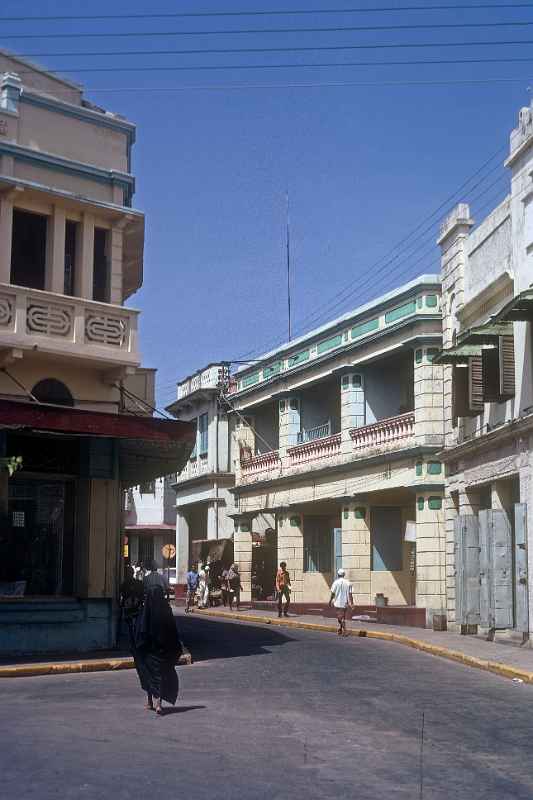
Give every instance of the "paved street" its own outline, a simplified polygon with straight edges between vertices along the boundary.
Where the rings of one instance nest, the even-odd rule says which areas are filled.
[[[1,685],[0,733],[2,744],[2,798],[6,800],[99,798],[183,797],[255,800],[349,798],[375,800],[390,796],[413,799],[419,797],[422,712],[425,717],[423,760],[423,798],[480,800],[533,797],[531,769],[531,718],[533,688],[435,658],[395,644],[352,638],[341,640],[330,634],[183,617],[179,617],[183,637],[197,663],[180,669],[181,691],[177,709],[161,719],[143,710],[143,698],[133,671],[4,680]]]

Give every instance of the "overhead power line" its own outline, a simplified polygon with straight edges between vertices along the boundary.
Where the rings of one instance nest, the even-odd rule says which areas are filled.
[[[418,66],[510,63],[533,63],[533,57],[505,57],[462,59],[420,59],[395,61],[322,62],[263,64],[231,64],[160,66],[148,66],[130,67],[124,66],[102,67],[74,67],[66,66],[59,69],[46,69],[52,74],[76,73],[74,74],[89,73],[147,72],[176,72],[250,70],[256,71],[278,69],[308,69],[357,67]],[[17,70],[17,74],[21,75],[35,72],[32,70]]]
[[[384,12],[429,11],[485,10],[496,9],[504,10],[511,9],[528,9],[533,8],[533,3],[477,3],[473,4],[453,4],[390,6],[380,6],[364,8],[359,7],[353,8],[257,10],[253,11],[245,10],[185,12],[152,12],[128,14],[57,15],[13,16],[0,16],[0,22],[70,21],[88,21],[134,19],[206,18],[215,17],[268,16],[295,16],[325,14],[380,13]]]
[[[79,33],[79,32],[62,33],[14,34],[2,32],[2,38],[12,40],[56,39],[91,38],[137,38],[183,36],[228,35],[288,34],[295,33],[326,33],[388,31],[469,29],[517,27],[533,27],[533,21],[523,21],[455,23],[423,23],[391,25],[314,27],[310,28],[272,28],[238,29],[193,30],[183,31],[142,31],[136,32],[128,31]]]
[[[23,58],[45,57],[49,58],[62,57],[82,57],[177,55],[248,54],[257,53],[339,51],[385,49],[435,48],[533,45],[533,40],[505,40],[477,41],[450,42],[384,43],[320,46],[276,47],[246,48],[202,48],[179,50],[174,49],[152,50],[87,51],[89,52],[72,51],[51,53],[43,52],[17,53],[16,57]]]

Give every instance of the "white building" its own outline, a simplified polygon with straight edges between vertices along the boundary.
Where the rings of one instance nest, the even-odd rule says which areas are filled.
[[[175,558],[168,560],[163,558],[162,547],[167,544],[175,545],[176,515],[176,494],[173,486],[174,474],[143,483],[128,490],[126,494],[126,505],[124,518],[125,552],[131,566],[139,561],[147,565],[154,559],[161,566],[175,567]]]

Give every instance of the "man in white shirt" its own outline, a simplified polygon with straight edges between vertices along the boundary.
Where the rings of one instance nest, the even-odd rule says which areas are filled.
[[[338,569],[338,577],[333,583],[331,587],[331,596],[329,602],[329,607],[333,604],[337,611],[337,618],[339,626],[338,631],[338,635],[346,635],[346,615],[348,607],[353,608],[353,592],[352,585],[345,577],[345,569]]]

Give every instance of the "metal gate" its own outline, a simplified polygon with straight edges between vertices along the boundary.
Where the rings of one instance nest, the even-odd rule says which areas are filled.
[[[528,632],[528,601],[526,504],[515,504],[513,517],[504,510],[491,509],[480,511],[478,515],[459,515],[455,522],[456,621],[462,625],[479,624],[492,630],[513,628],[524,633]]]

